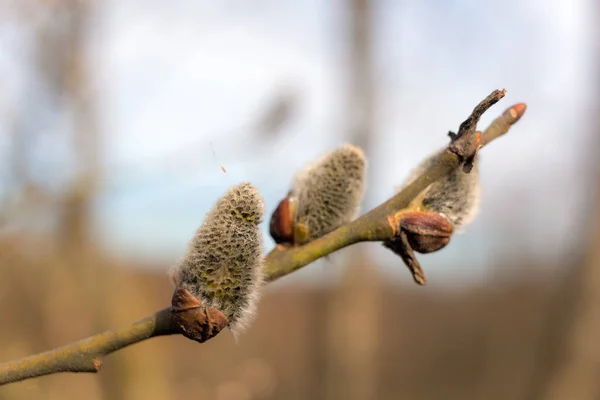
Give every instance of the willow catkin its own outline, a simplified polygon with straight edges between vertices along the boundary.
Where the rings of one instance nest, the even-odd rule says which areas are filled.
[[[296,176],[291,193],[297,203],[295,222],[306,228],[306,235],[305,242],[315,239],[349,222],[355,218],[359,210],[365,187],[365,173],[367,162],[363,149],[347,144],[323,156],[313,164],[309,165]]]
[[[204,307],[214,307],[221,311],[229,320],[229,327],[235,336],[250,324],[253,318],[263,280],[263,258],[261,233],[259,228],[264,212],[264,202],[257,189],[250,183],[244,182],[229,189],[226,194],[219,198],[208,214],[189,245],[187,253],[174,268],[173,279],[177,286],[187,290],[198,298]]]
[[[453,225],[456,232],[464,228],[473,221],[479,210],[481,194],[481,188],[478,167],[479,154],[475,160],[472,170],[466,174],[461,167],[457,168],[450,174],[433,183],[423,190],[419,196],[422,199],[421,204],[425,210],[438,213],[446,217]],[[401,190],[410,184],[432,166],[440,152],[440,150],[431,156],[425,159],[411,174],[407,180],[402,184]]]

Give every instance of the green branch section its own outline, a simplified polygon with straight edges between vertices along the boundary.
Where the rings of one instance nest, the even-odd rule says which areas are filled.
[[[358,242],[369,241],[381,241],[392,238],[395,234],[394,229],[388,219],[406,206],[425,188],[435,181],[451,173],[460,163],[459,157],[450,151],[446,151],[440,155],[438,162],[405,189],[387,201],[350,223],[345,225],[330,233],[303,246],[294,248],[274,248],[266,258],[265,267],[267,280],[272,281],[291,273],[313,262],[338,250]]]
[[[69,345],[11,362],[0,364],[0,385],[45,375],[61,372],[98,372],[102,363],[102,357],[125,347],[153,337],[178,333],[174,329],[171,319],[170,307],[117,330],[109,331],[87,338]]]
[[[438,156],[438,160],[413,183],[382,204],[355,220],[303,246],[285,248],[277,247],[267,255],[265,261],[266,279],[270,282],[289,274],[327,255],[358,242],[369,241],[381,241],[392,238],[396,234],[394,225],[391,221],[396,213],[404,208],[426,188],[432,183],[450,173],[462,163],[459,156],[449,148]],[[59,372],[98,372],[101,366],[103,357],[124,347],[155,337],[180,333],[172,321],[170,308],[166,308],[152,315],[117,330],[105,332],[66,346],[18,360],[0,364],[0,385]],[[480,145],[485,145],[504,134],[521,117],[525,110],[525,105],[521,103],[511,107],[492,123],[482,136]],[[504,92],[497,91],[491,94],[498,92],[496,101],[503,97]],[[475,135],[475,132],[468,132],[462,136]],[[466,141],[474,139],[466,137]]]

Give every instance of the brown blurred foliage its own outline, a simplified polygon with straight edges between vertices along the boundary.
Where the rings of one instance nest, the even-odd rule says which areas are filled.
[[[100,374],[59,374],[12,384],[0,390],[0,399],[40,398],[49,399],[89,398],[136,399],[214,398],[221,399],[349,399],[348,387],[360,391],[362,385],[370,385],[368,398],[453,399],[538,399],[550,374],[555,370],[561,337],[546,331],[554,322],[556,306],[566,298],[558,281],[545,280],[518,281],[507,279],[492,286],[484,285],[463,290],[444,291],[385,283],[374,269],[348,268],[346,276],[338,285],[328,289],[297,287],[269,291],[261,302],[258,320],[236,345],[230,333],[225,332],[203,345],[178,337],[159,338],[138,344],[107,357]],[[3,317],[0,344],[3,361],[56,347],[145,316],[168,304],[172,288],[166,274],[147,273],[106,259],[93,247],[68,253],[55,251],[41,240],[21,237],[4,237],[0,246],[0,313]],[[377,370],[367,381],[352,374],[365,368]],[[535,262],[531,261],[517,266],[525,269]],[[369,326],[370,319],[376,321],[376,326]]]

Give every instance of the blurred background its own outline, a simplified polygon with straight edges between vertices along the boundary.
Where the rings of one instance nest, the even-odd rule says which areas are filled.
[[[483,198],[479,218],[440,252],[419,257],[430,282],[417,288],[402,261],[377,244],[358,244],[267,286],[255,324],[236,344],[228,331],[201,346],[181,337],[156,338],[108,356],[99,375],[53,375],[0,387],[0,399],[460,399],[600,399],[600,272],[599,63],[598,7],[593,0],[478,1],[356,0],[284,2],[272,0],[168,1],[0,0],[0,362],[57,347],[145,316],[169,305],[172,288],[166,271],[180,257],[211,204],[232,185],[249,179],[262,191],[269,216],[286,193],[295,173],[306,163],[347,141],[362,146],[370,157],[368,189],[364,211],[387,199],[423,157],[447,144],[447,130],[456,130],[476,104],[494,89],[507,88],[507,96],[482,118],[481,130],[513,103],[526,102],[529,110],[511,132],[480,152]],[[263,223],[267,250],[274,245]]]

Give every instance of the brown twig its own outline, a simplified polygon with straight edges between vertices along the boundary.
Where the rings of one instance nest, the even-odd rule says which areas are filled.
[[[476,107],[471,115],[461,126],[447,150],[440,153],[435,163],[411,184],[382,204],[363,215],[354,221],[303,246],[288,248],[277,247],[265,257],[265,270],[267,281],[272,281],[291,273],[311,263],[340,249],[362,241],[384,241],[395,237],[398,233],[389,218],[407,206],[415,197],[432,183],[449,174],[465,162],[463,158],[472,156],[472,144],[476,138],[475,126],[481,114],[504,95],[504,91],[495,91]],[[66,346],[18,360],[0,364],[0,385],[40,376],[61,372],[98,372],[103,357],[122,348],[153,337],[183,333],[181,329],[181,318],[173,318],[173,312],[179,312],[170,307],[162,310],[153,315],[117,330],[105,332]],[[525,104],[517,104],[506,111],[485,131],[479,143],[479,147],[487,144],[507,131],[522,115],[525,110]]]
[[[458,134],[453,137],[451,136],[454,141],[459,139],[463,136],[475,132],[477,123],[478,123],[482,115],[492,106],[500,100],[505,96],[506,90],[502,89],[503,90],[495,90],[477,105],[474,109],[469,117],[460,125]]]
[[[460,125],[458,133],[449,132],[451,143],[448,149],[458,155],[463,164],[463,169],[467,174],[471,171],[477,152],[480,147],[480,134],[476,133],[476,126],[484,112],[504,97],[507,90],[503,89],[494,91],[476,106],[468,118]]]

